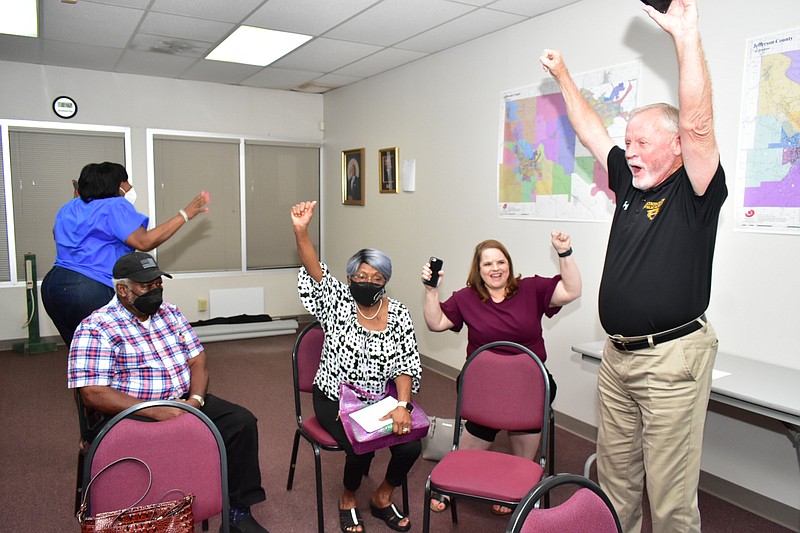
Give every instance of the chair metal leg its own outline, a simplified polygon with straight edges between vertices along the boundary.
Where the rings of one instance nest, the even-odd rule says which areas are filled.
[[[321,455],[319,446],[316,443],[312,443],[315,459],[316,488],[317,508],[318,530],[319,533],[324,533],[324,527],[323,496],[321,465]]]
[[[430,521],[430,513],[431,515],[430,505],[431,493],[430,480],[427,480],[424,493],[423,518],[423,522],[422,533],[429,533]]]
[[[552,477],[555,473],[555,419],[554,412],[553,410],[550,411],[549,430],[549,456],[548,474]]]
[[[549,447],[548,472],[549,476],[553,476],[555,473],[555,419],[554,412],[551,408],[550,412],[549,423],[549,437],[548,435]],[[548,490],[543,497],[543,503],[545,508],[550,508],[550,494]]]
[[[83,450],[79,450],[79,454],[77,462],[76,487],[75,496],[75,512],[76,516],[79,511],[82,499],[82,484],[84,461],[84,455]]]
[[[295,473],[297,457],[299,445],[299,440],[301,435],[299,429],[295,433],[294,440],[290,462],[290,464],[287,482],[287,491],[292,490],[294,474]]]

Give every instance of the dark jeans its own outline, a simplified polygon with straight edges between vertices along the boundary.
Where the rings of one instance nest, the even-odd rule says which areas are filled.
[[[250,411],[243,407],[215,396],[208,394],[205,398],[205,404],[201,411],[212,421],[219,431],[225,445],[228,467],[229,500],[231,508],[247,508],[266,499],[265,492],[261,485],[261,475],[258,454],[258,438],[257,419]],[[92,439],[106,423],[101,423]],[[141,420],[151,420],[149,418],[133,416]],[[108,415],[105,419],[109,420],[114,416]]]
[[[87,317],[95,310],[107,304],[115,294],[114,289],[74,271],[56,266],[51,269],[44,278],[41,287],[41,295],[44,308],[59,332],[66,345],[70,346],[75,330],[82,320]]]
[[[374,452],[359,455],[354,452],[339,418],[339,401],[331,400],[315,385],[313,393],[313,404],[316,415],[322,427],[345,449],[346,457],[343,478],[343,484],[346,489],[353,492],[357,491],[360,486],[363,477],[368,474],[370,464],[374,456]],[[388,464],[385,478],[388,483],[395,487],[400,486],[406,478],[409,471],[421,453],[421,441],[416,441],[390,446],[391,458]]]

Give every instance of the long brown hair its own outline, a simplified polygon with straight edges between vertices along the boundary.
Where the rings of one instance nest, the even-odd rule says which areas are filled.
[[[488,249],[497,249],[503,254],[508,262],[509,272],[505,290],[505,298],[511,298],[518,290],[520,275],[514,276],[513,262],[505,246],[497,240],[491,239],[480,242],[475,249],[469,274],[466,283],[467,287],[473,287],[478,293],[480,300],[483,301],[489,300],[490,296],[480,275],[480,266],[482,253]]]

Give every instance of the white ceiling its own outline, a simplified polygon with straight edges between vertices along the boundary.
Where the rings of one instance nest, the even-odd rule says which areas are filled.
[[[53,0],[39,0],[39,39],[0,35],[0,60],[286,90],[322,93],[386,71],[578,1],[574,0],[79,0],[74,4]],[[266,67],[205,60],[204,56],[242,24],[264,28],[313,35],[313,40]]]

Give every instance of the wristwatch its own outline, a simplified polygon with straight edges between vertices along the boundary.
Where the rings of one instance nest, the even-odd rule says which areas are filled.
[[[197,401],[199,404],[200,408],[204,407],[205,399],[201,396],[196,394],[189,396],[189,399],[193,399]]]
[[[408,410],[409,413],[413,412],[413,404],[410,403],[405,401],[399,401],[396,406],[403,407]]]

